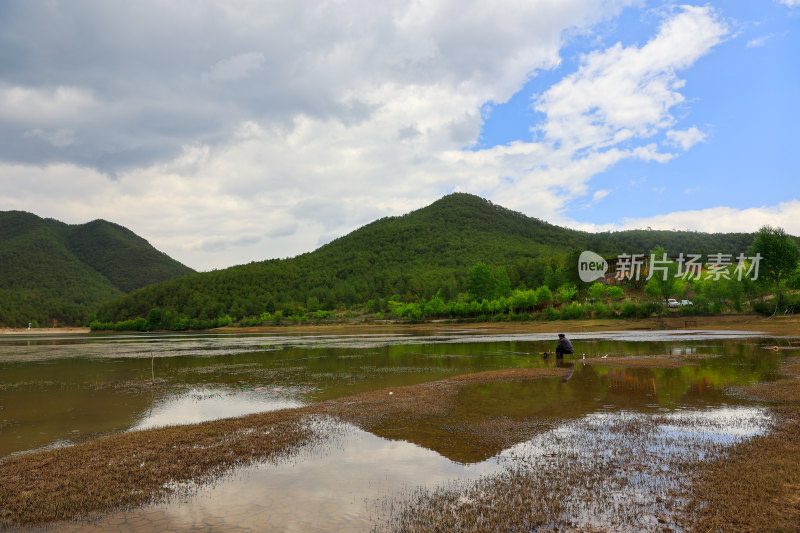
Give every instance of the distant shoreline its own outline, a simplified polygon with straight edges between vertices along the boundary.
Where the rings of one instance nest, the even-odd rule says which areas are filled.
[[[396,330],[432,329],[443,330],[479,330],[489,333],[553,333],[557,332],[572,333],[641,330],[731,330],[764,332],[768,334],[797,336],[800,329],[800,315],[768,317],[756,314],[725,314],[723,315],[667,316],[636,319],[608,318],[600,318],[565,320],[537,320],[524,322],[506,321],[475,322],[452,320],[436,320],[413,322],[373,322],[314,324],[296,324],[276,326],[236,327],[217,328],[209,331],[232,333],[275,333],[283,331],[326,332],[334,333],[338,330],[350,330],[354,329],[375,330],[389,329]]]
[[[60,327],[58,328],[0,328],[0,335],[37,335],[60,334],[85,334],[90,332],[90,328],[86,327]]]
[[[529,333],[564,332],[568,333],[597,331],[702,329],[759,331],[779,335],[796,335],[800,328],[800,316],[765,317],[761,315],[731,314],[727,315],[714,315],[654,317],[643,319],[588,319],[520,322],[479,322],[439,320],[412,322],[395,321],[375,322],[333,322],[326,324],[289,324],[277,326],[237,327],[218,328],[209,330],[190,330],[186,332],[249,333],[277,333],[287,331],[320,332],[335,333],[339,331],[358,329],[369,331],[381,330],[438,329],[475,330]],[[57,328],[0,328],[0,335],[24,335],[87,334],[92,332],[89,327],[61,327]],[[95,333],[110,333],[105,331],[95,331]],[[111,331],[111,333],[132,333]]]

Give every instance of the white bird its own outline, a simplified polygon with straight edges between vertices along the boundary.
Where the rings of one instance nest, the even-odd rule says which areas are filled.
[[[586,354],[584,352],[582,355],[582,359],[585,359],[586,358]]]
[[[605,355],[600,358],[606,358],[608,357],[608,353],[605,354]]]

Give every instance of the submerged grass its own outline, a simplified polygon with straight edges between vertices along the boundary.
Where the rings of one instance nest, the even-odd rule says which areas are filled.
[[[381,503],[383,519],[376,524],[374,531],[401,532],[457,531],[466,532],[493,531],[645,531],[680,530],[684,504],[690,496],[693,473],[700,458],[717,455],[736,438],[724,428],[730,423],[745,431],[760,431],[762,421],[752,422],[752,413],[744,412],[723,423],[712,413],[650,415],[619,412],[599,413],[566,423],[551,432],[541,434],[501,455],[499,459],[505,466],[500,473],[484,477],[475,482],[464,482],[434,489],[419,488],[405,498],[391,498]]]
[[[571,423],[575,430],[543,435],[524,444],[535,451],[518,450],[523,458],[509,463],[502,473],[434,489],[419,488],[404,498],[391,498],[383,503],[383,518],[374,531],[400,532],[485,531],[800,531],[800,357],[785,360],[782,380],[731,389],[736,395],[773,404],[768,408],[755,408],[763,415],[738,418],[725,416],[715,419],[682,414],[626,417],[605,420],[599,425],[578,421]],[[678,366],[692,363],[687,359],[675,357],[642,357],[594,359],[586,362],[630,366]]]
[[[120,434],[66,448],[46,450],[9,458],[0,463],[0,528],[18,525],[31,525],[57,521],[87,518],[100,511],[139,505],[167,495],[173,490],[169,486],[190,481],[208,480],[232,467],[262,460],[280,460],[313,438],[313,433],[298,412],[280,411],[262,415],[216,421],[197,425],[161,428]]]
[[[60,521],[92,518],[102,512],[145,504],[169,496],[182,483],[210,481],[234,467],[261,461],[281,461],[322,436],[315,432],[311,422],[316,414],[332,415],[368,430],[390,421],[416,421],[447,413],[458,390],[467,384],[525,380],[562,376],[570,369],[562,368],[532,368],[494,371],[454,377],[436,382],[369,392],[296,409],[290,409],[184,426],[175,426],[123,433],[64,448],[46,450],[10,457],[0,461],[0,528],[45,524]],[[470,434],[482,433],[480,425],[471,428]]]
[[[511,369],[458,376],[428,383],[372,391],[298,408],[186,426],[176,426],[124,433],[69,447],[20,455],[0,461],[0,528],[91,518],[109,510],[132,507],[168,497],[183,484],[209,481],[236,466],[287,459],[306,445],[324,438],[312,422],[320,415],[331,416],[390,438],[392,429],[413,427],[421,439],[449,439],[482,448],[507,450],[496,459],[504,466],[498,474],[432,489],[418,488],[403,498],[387,498],[375,531],[637,531],[800,531],[800,358],[788,358],[782,370],[785,379],[736,389],[735,394],[770,403],[772,432],[762,434],[752,414],[717,419],[677,412],[668,414],[597,413],[557,425],[503,417],[451,418],[461,392],[472,385],[568,376],[570,368]],[[692,363],[681,357],[638,357],[616,361],[611,358],[587,361],[627,366],[669,366]]]

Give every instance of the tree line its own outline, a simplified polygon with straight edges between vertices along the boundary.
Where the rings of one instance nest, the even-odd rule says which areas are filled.
[[[763,257],[758,279],[737,278],[734,263],[718,271],[716,276],[705,275],[695,279],[678,276],[676,261],[665,260],[666,276],[654,275],[621,285],[582,282],[577,274],[577,249],[560,259],[518,261],[507,266],[491,266],[479,260],[464,272],[451,277],[460,280],[451,285],[445,284],[429,297],[412,292],[376,296],[360,303],[332,307],[314,295],[308,296],[305,303],[293,302],[279,306],[254,305],[254,312],[248,312],[245,304],[213,307],[218,311],[217,316],[191,316],[160,307],[151,308],[139,318],[118,321],[98,319],[91,325],[95,329],[198,329],[236,325],[250,326],[288,322],[323,321],[337,317],[368,316],[376,319],[397,318],[411,320],[442,319],[544,320],[591,318],[640,318],[668,312],[689,315],[703,313],[742,312],[748,304],[756,312],[769,313],[798,309],[799,298],[784,294],[785,287],[800,288],[798,268],[800,253],[796,244],[780,229],[764,227],[757,234],[747,253]],[[693,304],[673,310],[664,307],[665,298],[692,298]],[[649,255],[656,258],[668,258],[664,247],[656,246]],[[768,302],[763,297],[774,289],[776,297]]]

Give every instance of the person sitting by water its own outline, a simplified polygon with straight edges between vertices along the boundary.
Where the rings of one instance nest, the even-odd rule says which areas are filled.
[[[563,359],[564,354],[574,354],[574,349],[570,341],[566,337],[564,333],[559,333],[558,336],[559,338],[555,352],[556,352],[556,359],[559,360]]]

